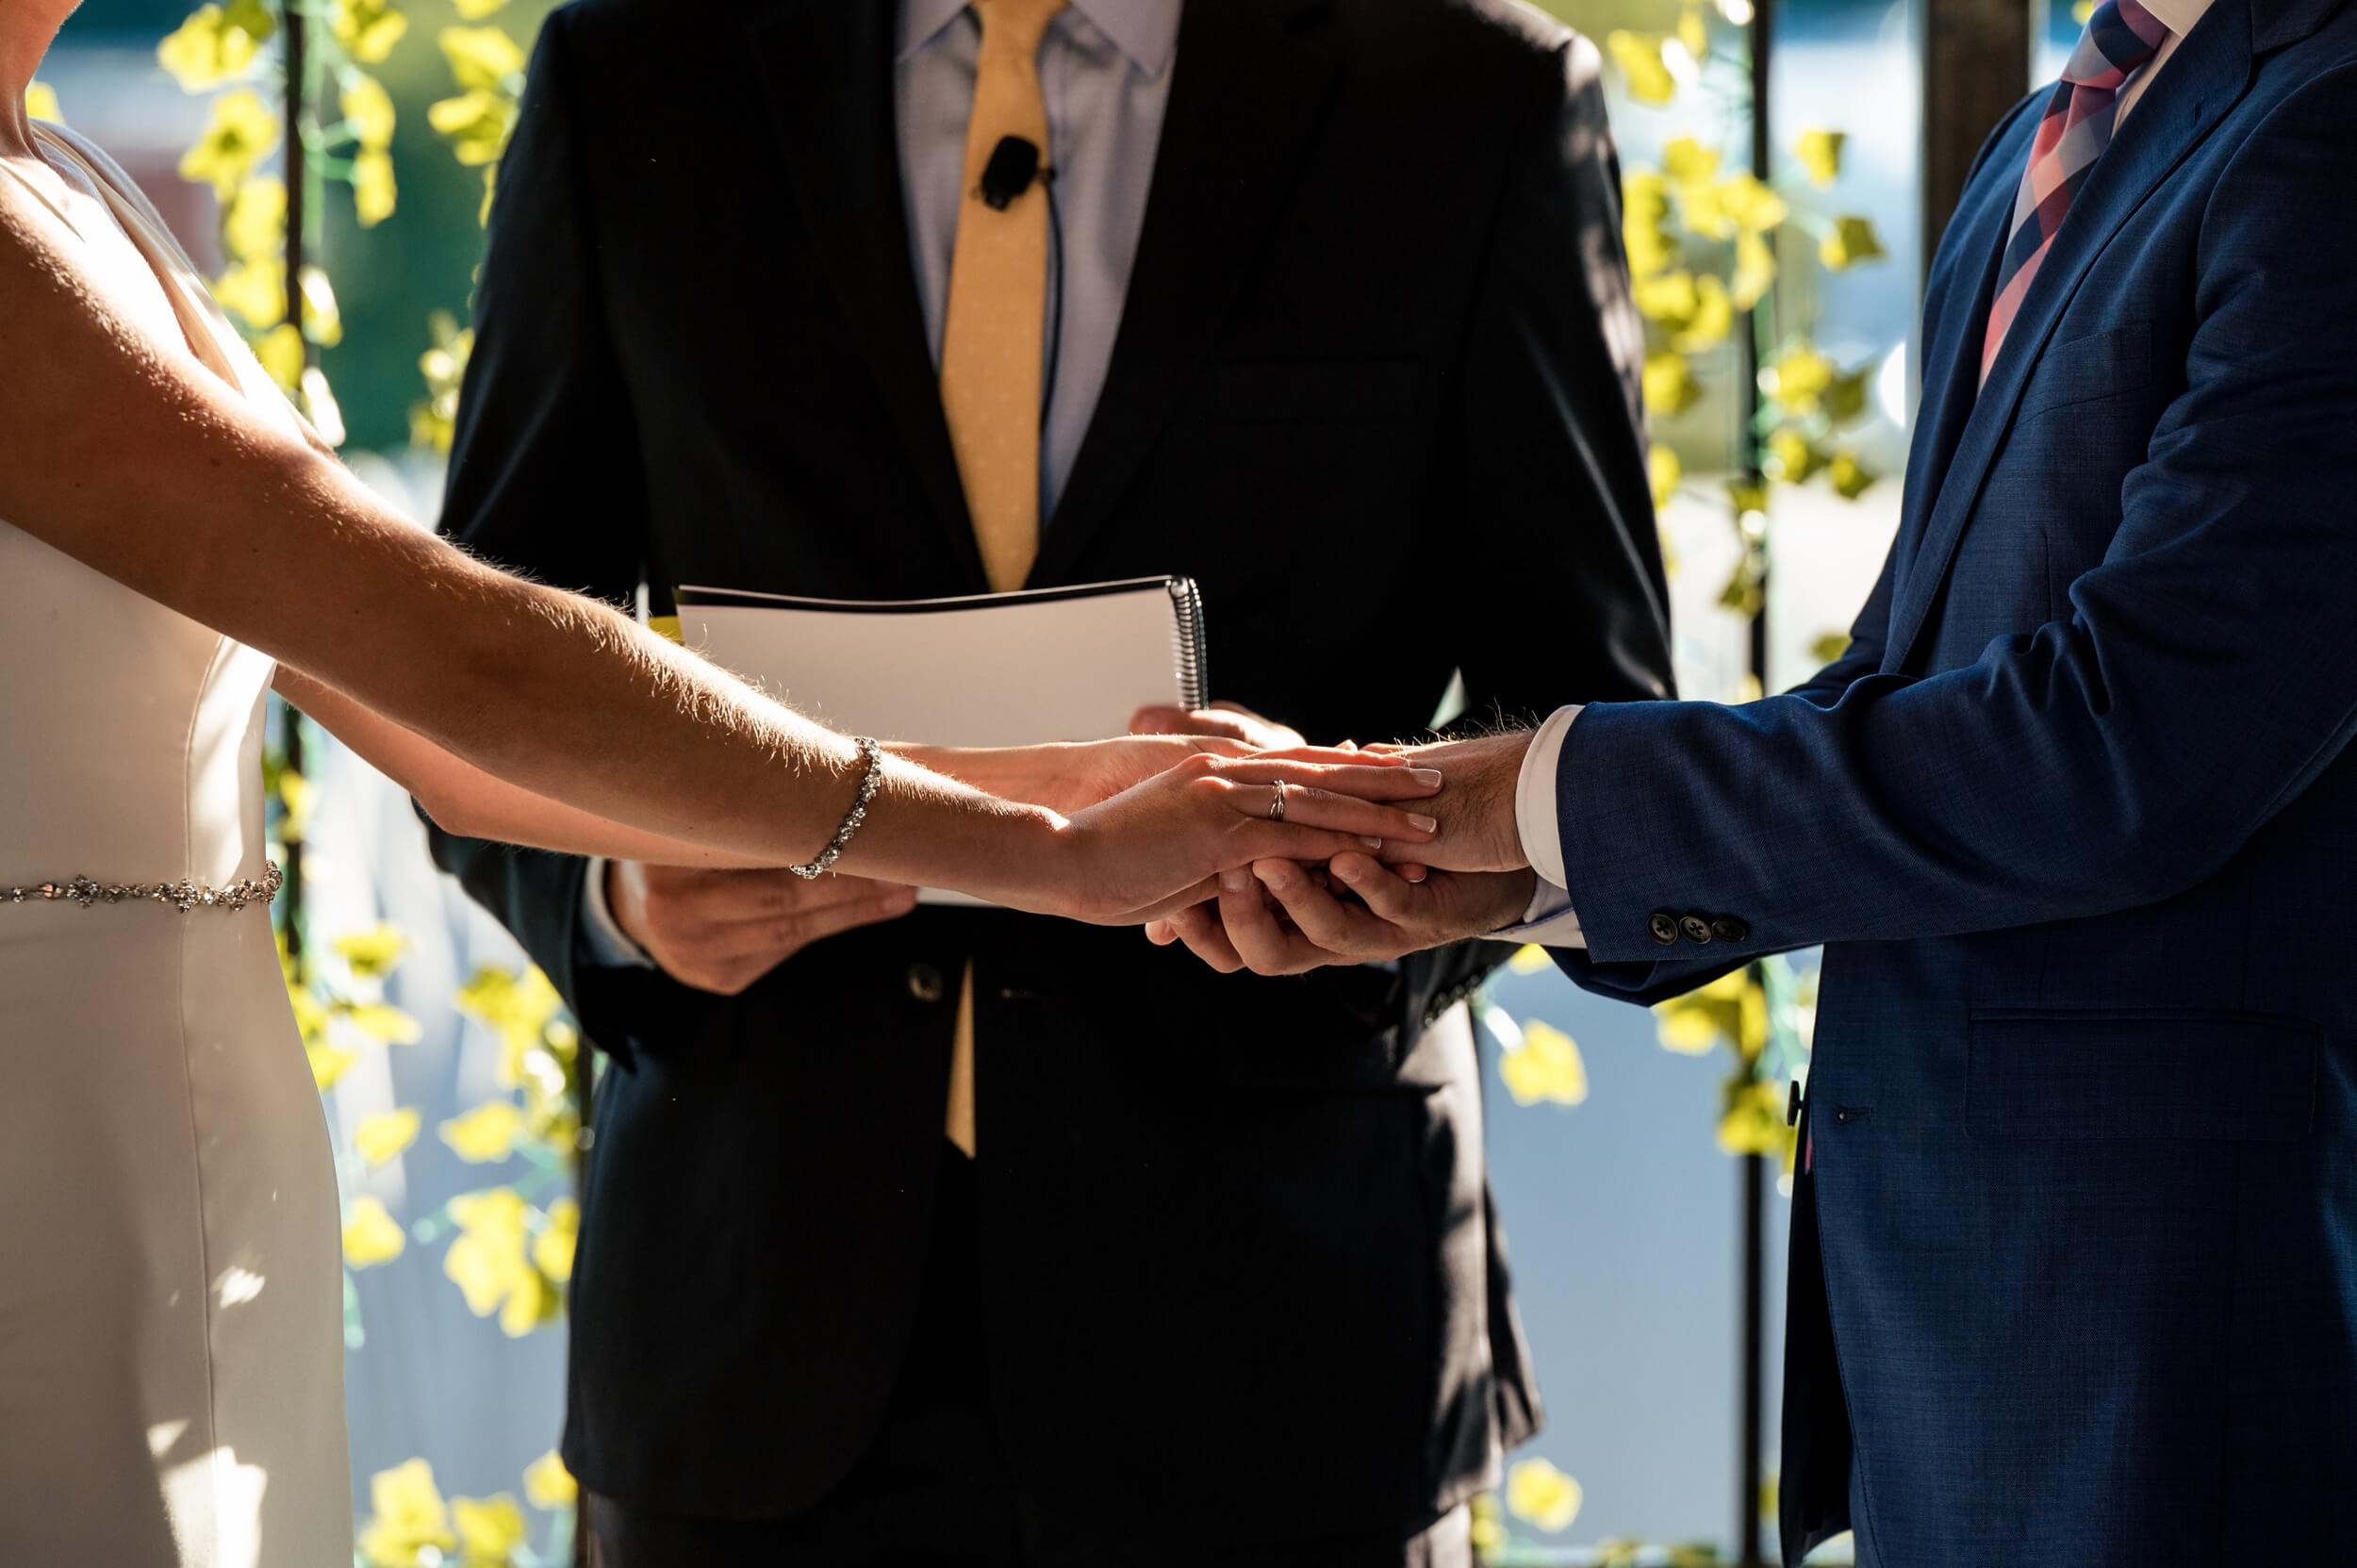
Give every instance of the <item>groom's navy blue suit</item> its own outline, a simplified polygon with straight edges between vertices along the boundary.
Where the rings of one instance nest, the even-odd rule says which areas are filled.
[[[1903,1568],[2097,1568],[2345,1561],[2357,1546],[2357,9],[2339,0],[2216,0],[2090,173],[1983,387],[1977,375],[1991,288],[2043,93],[1995,133],[1937,255],[1926,297],[1924,388],[1899,536],[1844,656],[1794,693],[1740,707],[1651,702],[1590,706],[1573,726],[1557,774],[1565,865],[1590,950],[1563,961],[1591,989],[1653,999],[1765,952],[1827,943],[1795,1219],[1782,1511],[1787,1558],[1851,1524],[1863,1563]],[[1720,926],[1701,949],[1678,926],[1690,914]]]

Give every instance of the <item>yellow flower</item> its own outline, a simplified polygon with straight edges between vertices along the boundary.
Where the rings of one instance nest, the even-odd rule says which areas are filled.
[[[422,1037],[423,1028],[415,1017],[398,1008],[381,1002],[354,1004],[346,1011],[345,1015],[354,1027],[373,1038],[388,1044],[413,1044]],[[290,327],[280,330],[291,332]]]
[[[526,1500],[534,1507],[545,1510],[553,1510],[573,1505],[578,1495],[577,1483],[557,1452],[552,1450],[534,1462],[522,1475]]]
[[[422,1459],[416,1459],[373,1476],[371,1482],[371,1516],[358,1536],[357,1550],[372,1568],[412,1568],[429,1548],[439,1557],[455,1549],[459,1543],[452,1529],[449,1510],[437,1487],[430,1464]]]
[[[1647,465],[1653,501],[1656,512],[1665,509],[1672,500],[1682,478],[1682,464],[1675,452],[1668,446],[1656,443],[1648,448]]]
[[[1802,483],[1817,471],[1822,462],[1822,454],[1799,431],[1787,428],[1776,432],[1768,440],[1769,466],[1775,478],[1791,483]]]
[[[414,1144],[420,1127],[420,1114],[416,1109],[404,1108],[366,1117],[354,1131],[353,1145],[369,1167],[380,1166],[403,1153]]]
[[[1821,239],[1819,249],[1820,258],[1828,269],[1841,271],[1863,262],[1886,256],[1887,253],[1870,220],[1860,216],[1846,216],[1836,219],[1833,230]]]
[[[288,192],[283,179],[273,174],[248,178],[238,189],[223,225],[225,246],[236,258],[249,262],[279,257],[283,252]]]
[[[1671,140],[1662,149],[1663,173],[1671,182],[1682,187],[1705,186],[1714,179],[1721,162],[1721,154],[1689,136],[1682,136]]]
[[[1508,1532],[1500,1516],[1500,1506],[1493,1494],[1483,1493],[1470,1501],[1470,1542],[1478,1561],[1486,1562],[1492,1555],[1508,1543]]]
[[[279,141],[279,121],[252,89],[239,89],[215,99],[206,133],[181,160],[177,170],[185,180],[211,182],[219,200],[227,201],[258,163]]]
[[[1796,157],[1811,184],[1819,189],[1828,188],[1836,181],[1840,172],[1846,140],[1845,132],[1812,127],[1802,132],[1795,145]]]
[[[478,225],[486,228],[490,218],[497,188],[498,165],[494,162],[486,166],[484,170],[484,192],[478,212]]]
[[[256,359],[281,387],[290,390],[299,383],[305,361],[303,339],[299,331],[290,323],[281,322],[254,343]]]
[[[1690,405],[1700,395],[1693,384],[1684,355],[1674,352],[1653,352],[1646,356],[1642,371],[1642,396],[1648,413],[1657,416],[1674,415]]]
[[[381,151],[389,148],[397,124],[394,105],[385,87],[372,75],[357,73],[339,93],[340,107],[353,134],[363,150]]]
[[[34,81],[27,86],[25,96],[25,109],[29,118],[61,124],[63,118],[58,97],[53,88],[40,81]]]
[[[1662,58],[1663,38],[1656,35],[1646,35],[1617,29],[1607,34],[1607,50],[1624,73],[1629,95],[1638,102],[1656,106],[1669,103],[1675,96],[1676,81]]]
[[[365,1195],[354,1200],[342,1228],[341,1244],[346,1263],[356,1270],[396,1260],[405,1248],[405,1234],[379,1198]]]
[[[1663,1048],[1688,1055],[1704,1055],[1723,1040],[1747,1059],[1755,1056],[1768,1041],[1768,1020],[1765,993],[1746,971],[1737,970],[1686,995],[1658,1005],[1656,1010],[1658,1037]]]
[[[1844,453],[1836,455],[1828,467],[1828,479],[1834,489],[1845,500],[1855,500],[1875,483],[1878,476],[1866,468],[1851,454]]]
[[[526,1536],[525,1521],[513,1495],[502,1493],[485,1500],[460,1496],[451,1502],[459,1543],[459,1561],[467,1568],[487,1568],[511,1562],[517,1548],[524,1544]]]
[[[278,325],[284,319],[286,297],[284,262],[274,256],[265,255],[238,263],[213,282],[212,292],[222,306],[244,319],[254,329],[266,331]]]
[[[1718,206],[1741,231],[1762,235],[1779,226],[1790,215],[1787,203],[1771,188],[1748,172],[1731,176],[1715,190]]]
[[[1810,644],[1810,655],[1821,667],[1832,664],[1846,652],[1853,640],[1848,632],[1831,631],[1821,635]]]
[[[467,21],[479,21],[503,8],[509,0],[454,0],[453,9],[460,18]]]
[[[1699,304],[1698,289],[1692,273],[1682,269],[1641,279],[1632,285],[1632,297],[1640,314],[1648,321],[1673,328],[1682,325],[1695,314]]]
[[[332,0],[329,15],[333,34],[358,63],[374,64],[383,62],[407,29],[409,20],[387,0]]]
[[[1689,5],[1681,13],[1677,25],[1676,36],[1692,58],[1699,63],[1707,57],[1709,48],[1706,20],[1699,7]]]
[[[305,305],[304,325],[305,336],[313,342],[331,347],[340,342],[343,337],[339,309],[330,280],[323,270],[316,266],[305,266],[299,274],[301,290]]]
[[[1740,1077],[1732,1082],[1717,1139],[1722,1151],[1730,1155],[1763,1154],[1779,1151],[1788,1144],[1791,1131],[1788,1126],[1788,1091],[1783,1084],[1755,1082]]]
[[[1525,1024],[1521,1043],[1502,1052],[1499,1061],[1500,1075],[1517,1104],[1530,1104],[1544,1100],[1569,1106],[1582,1103],[1588,1096],[1587,1075],[1579,1048],[1570,1036],[1541,1021]]]
[[[359,1061],[359,1054],[321,1039],[305,1039],[306,1055],[318,1087],[323,1093],[333,1089],[343,1075]],[[319,1010],[316,1001],[311,1001],[311,1010],[319,1013],[322,1028],[325,1015]],[[298,1023],[302,1024],[302,1009],[298,1008]]]
[[[1534,945],[1525,945],[1517,949],[1507,964],[1510,972],[1519,976],[1526,976],[1543,972],[1553,967],[1553,960],[1546,949]]]
[[[382,922],[371,928],[345,934],[333,942],[333,950],[343,959],[353,975],[358,978],[379,978],[391,970],[405,953],[408,938],[400,928],[388,922]]]
[[[1716,275],[1705,274],[1695,282],[1696,303],[1690,317],[1672,337],[1672,346],[1681,354],[1701,353],[1725,340],[1734,325],[1734,305],[1726,288]]]
[[[503,1086],[514,1087],[522,1081],[527,1056],[560,1037],[568,1048],[578,1041],[557,1019],[563,1001],[544,973],[535,966],[519,974],[487,967],[480,969],[454,999],[459,1009],[499,1031],[504,1047],[500,1078]],[[455,335],[449,347],[430,352],[420,364],[438,401],[447,392],[453,401],[472,338],[471,332]]]
[[[441,1140],[468,1163],[483,1164],[504,1159],[513,1149],[516,1139],[522,1127],[522,1114],[513,1102],[502,1099],[488,1100],[457,1118],[441,1123],[437,1131]]]
[[[437,36],[437,41],[448,61],[455,84],[464,91],[505,91],[526,64],[525,52],[504,29],[492,25],[478,27],[445,27]]]
[[[431,127],[450,140],[459,162],[470,167],[493,163],[503,151],[517,115],[516,100],[501,92],[476,88],[458,96],[435,102],[427,109]]]
[[[1777,264],[1773,249],[1760,233],[1746,229],[1738,233],[1735,247],[1735,266],[1729,288],[1731,303],[1738,311],[1749,311],[1768,293],[1777,276]]]
[[[1509,1473],[1506,1496],[1507,1507],[1516,1515],[1542,1531],[1553,1533],[1566,1529],[1574,1522],[1583,1502],[1583,1492],[1578,1482],[1541,1457],[1518,1461]]]
[[[180,26],[163,39],[157,49],[158,62],[188,92],[205,91],[247,74],[256,58],[259,40],[216,4],[205,4],[191,13]]]
[[[520,1276],[532,1273],[525,1259],[525,1205],[513,1188],[497,1188],[454,1198],[449,1208],[461,1231],[445,1255],[444,1275],[460,1287],[470,1308],[478,1316],[488,1316],[516,1290]]]
[[[545,1228],[534,1243],[531,1255],[535,1266],[552,1280],[562,1283],[570,1279],[577,1244],[580,1213],[578,1203],[569,1197],[553,1201],[546,1212]]]
[[[286,813],[281,824],[281,835],[287,842],[300,842],[305,834],[317,802],[317,787],[304,775],[291,769],[281,769],[277,775],[277,793]]]
[[[1834,364],[1804,340],[1787,351],[1762,371],[1762,388],[1772,398],[1792,411],[1805,414],[1816,411],[1825,394],[1832,388],[1838,372]]]
[[[395,211],[397,192],[394,166],[388,153],[380,149],[367,149],[358,154],[354,160],[353,180],[358,222],[364,229],[372,227]]]

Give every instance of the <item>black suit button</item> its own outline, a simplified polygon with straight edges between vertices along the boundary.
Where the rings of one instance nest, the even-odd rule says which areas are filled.
[[[1657,912],[1649,916],[1648,931],[1654,941],[1662,946],[1673,946],[1679,940],[1679,923],[1676,917],[1665,912]]]
[[[1679,928],[1686,939],[1699,945],[1708,945],[1713,939],[1713,927],[1701,916],[1689,915],[1678,922]]]
[[[1711,931],[1717,939],[1731,944],[1740,944],[1748,940],[1752,931],[1748,923],[1736,916],[1722,916],[1711,922]]]
[[[941,970],[932,966],[919,963],[909,967],[906,978],[909,994],[922,1003],[937,1003],[947,994]]]

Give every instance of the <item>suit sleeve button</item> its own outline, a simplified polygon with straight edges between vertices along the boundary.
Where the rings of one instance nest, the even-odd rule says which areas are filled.
[[[926,1003],[939,1002],[946,993],[943,978],[940,970],[932,966],[919,963],[909,967],[906,978],[909,993],[916,1000]]]
[[[1666,912],[1656,912],[1648,919],[1648,932],[1654,941],[1661,946],[1673,946],[1679,940],[1680,929],[1678,919]]]
[[[1708,945],[1713,939],[1713,927],[1701,916],[1689,915],[1682,918],[1678,923],[1679,929],[1686,939],[1699,945]]]
[[[1731,944],[1740,944],[1748,940],[1751,931],[1749,924],[1737,916],[1722,916],[1711,922],[1711,930],[1716,939]]]

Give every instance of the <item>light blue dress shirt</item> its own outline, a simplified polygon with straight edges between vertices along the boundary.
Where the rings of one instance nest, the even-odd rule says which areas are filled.
[[[1173,74],[1182,0],[1071,0],[1046,34],[1039,59],[1061,245],[1050,242],[1050,310],[1059,303],[1057,270],[1061,268],[1061,314],[1046,335],[1055,378],[1042,430],[1041,518],[1050,520],[1104,386],[1134,263]],[[931,351],[938,365],[959,213],[965,196],[964,165],[980,46],[980,25],[965,0],[901,0],[895,86],[901,178],[915,275]],[[590,861],[580,919],[584,950],[598,965],[651,966],[650,958],[618,928],[605,896],[606,862]]]
[[[1056,311],[1061,254],[1061,319],[1049,322],[1046,341],[1055,379],[1043,424],[1041,518],[1048,526],[1105,382],[1137,249],[1169,93],[1181,8],[1180,0],[1072,0],[1049,25],[1038,61],[1051,143],[1047,152],[1062,243],[1050,246],[1049,308]],[[964,0],[902,0],[896,86],[900,166],[913,264],[930,343],[938,365],[958,221],[964,199],[964,157],[980,46],[980,22]]]

